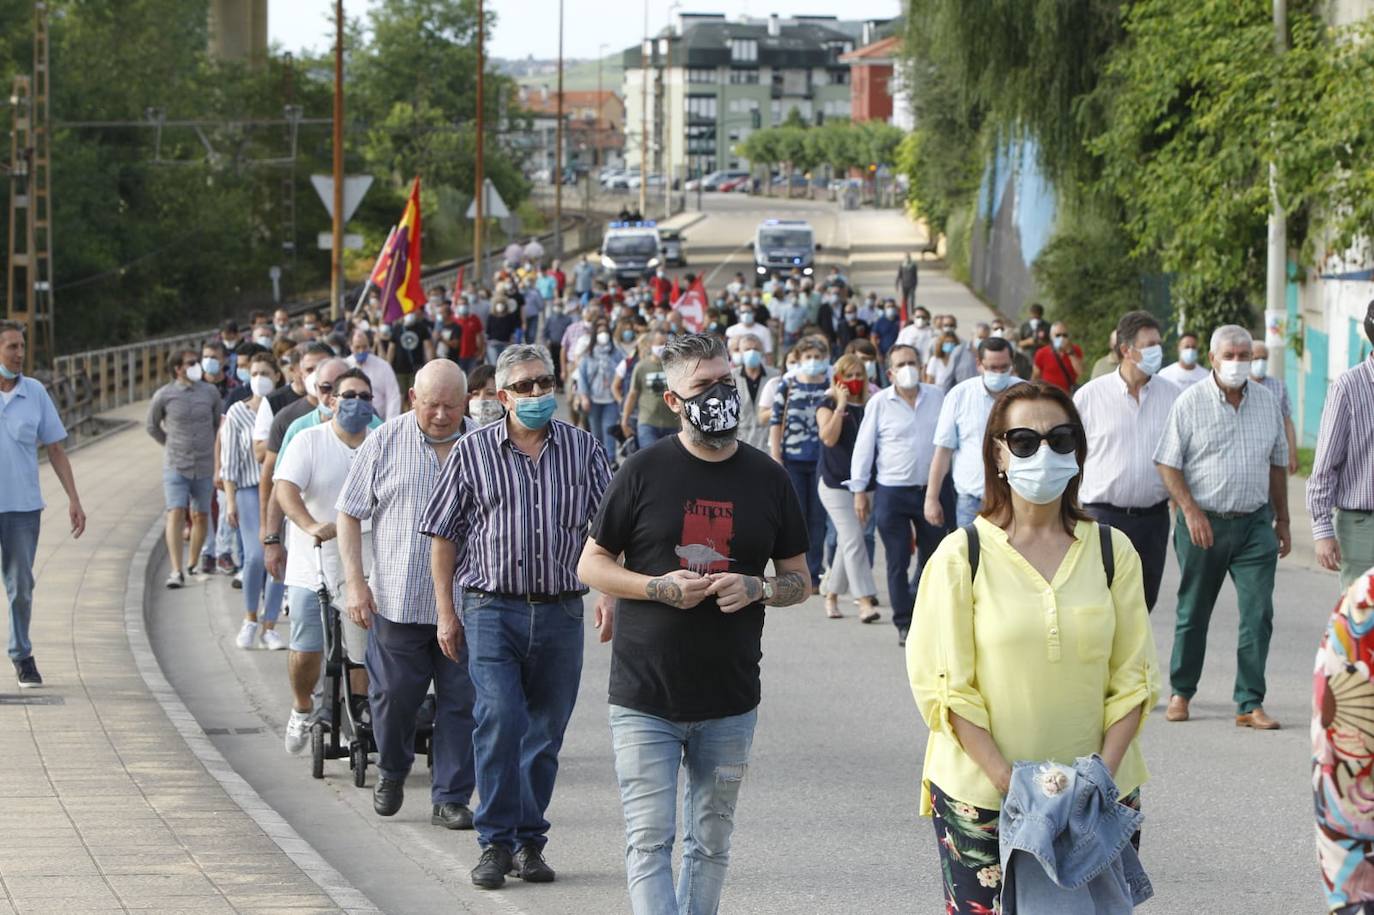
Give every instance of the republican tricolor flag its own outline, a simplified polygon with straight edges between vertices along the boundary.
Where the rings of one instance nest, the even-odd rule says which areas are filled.
[[[399,320],[405,315],[422,308],[425,302],[421,279],[421,213],[419,193],[420,183],[418,175],[413,182],[409,197],[401,218],[388,240],[374,272],[373,281],[380,288],[383,320],[389,323]]]

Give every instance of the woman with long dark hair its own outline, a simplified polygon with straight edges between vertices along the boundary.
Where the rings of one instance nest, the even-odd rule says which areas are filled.
[[[1139,806],[1139,787],[1148,777],[1137,739],[1144,719],[1158,697],[1157,658],[1145,604],[1140,559],[1125,534],[1098,526],[1079,506],[1078,489],[1087,446],[1080,418],[1069,395],[1044,383],[1018,384],[999,396],[990,413],[984,441],[985,503],[974,524],[946,538],[925,567],[907,646],[907,665],[917,704],[930,730],[922,776],[921,814],[934,818],[949,911],[1010,911],[1011,900],[1001,898],[998,820],[1015,761],[1054,761],[1072,766],[1077,758],[1099,753],[1117,784],[1124,804]]]

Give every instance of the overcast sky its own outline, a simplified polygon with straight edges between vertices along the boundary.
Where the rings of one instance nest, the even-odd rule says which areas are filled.
[[[497,21],[489,50],[490,56],[508,58],[554,58],[557,54],[557,0],[487,0],[487,8],[496,13]],[[635,14],[618,17],[606,16],[604,0],[565,0],[564,54],[570,58],[596,58],[603,43],[613,51],[636,44],[643,33],[643,4],[616,4],[613,8]],[[700,5],[683,4],[681,10],[724,13],[732,18],[745,13],[755,16],[806,14],[842,15],[854,18],[889,18],[899,13],[900,0],[848,0],[841,10],[833,0],[708,0]],[[291,52],[310,47],[321,51],[330,47],[332,0],[270,0],[269,39]],[[659,30],[669,19],[670,0],[648,0],[650,32]],[[346,15],[360,18],[376,0],[345,0]]]

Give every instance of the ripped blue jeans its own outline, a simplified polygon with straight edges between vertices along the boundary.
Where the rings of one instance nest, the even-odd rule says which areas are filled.
[[[736,803],[747,768],[758,710],[736,716],[695,722],[675,722],[612,704],[610,718],[617,775],[626,825],[626,869],[633,915],[714,915],[718,910],[727,870]],[[675,810],[679,767],[686,767],[682,868],[674,890],[671,859],[676,832]]]

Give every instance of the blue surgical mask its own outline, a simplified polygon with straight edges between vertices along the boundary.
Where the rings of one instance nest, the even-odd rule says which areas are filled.
[[[1194,347],[1190,347],[1179,350],[1180,362],[1186,366],[1192,366],[1197,364],[1198,358],[1198,350]]]
[[[356,398],[339,398],[337,402],[337,420],[341,428],[350,435],[358,434],[366,429],[374,416],[373,406],[371,402]]]
[[[739,315],[741,323],[746,326],[753,325],[755,319],[753,311],[741,311]]]
[[[222,367],[220,362],[217,358],[211,357],[204,357],[201,361],[201,367],[205,375],[215,375],[219,373]]]
[[[0,364],[0,378],[11,381],[19,378],[21,373],[12,372]]]
[[[1009,485],[1027,501],[1040,505],[1052,503],[1062,495],[1070,481],[1080,473],[1075,453],[1063,454],[1054,451],[1047,442],[1042,442],[1039,449],[1030,457],[1024,458],[1012,455],[1006,475]]]
[[[557,408],[556,398],[552,392],[532,397],[520,397],[515,399],[514,412],[517,419],[522,425],[531,430],[539,430],[547,426]]]
[[[628,343],[635,341],[635,334],[633,330],[624,330],[621,334],[621,338],[623,342]]]
[[[824,375],[829,365],[828,360],[811,358],[801,362],[800,369],[801,374],[811,376]]]
[[[1005,390],[1013,384],[1014,380],[1017,380],[1011,371],[1003,372],[997,372],[985,371],[983,374],[983,381],[987,390],[992,393],[999,393]]]
[[[370,354],[369,351],[361,351],[354,354],[356,363],[360,366],[366,362]]]
[[[871,381],[875,381],[877,378],[877,366],[876,362],[866,360],[865,362],[867,378]]]
[[[1137,350],[1141,353],[1141,359],[1138,365],[1139,369],[1148,376],[1153,376],[1160,370],[1163,364],[1163,347],[1157,344]]]
[[[955,344],[950,341],[944,341],[941,346],[941,350],[943,354],[947,355],[953,352],[955,348]]]
[[[251,379],[251,371],[246,367],[240,366],[236,368],[236,376],[241,383],[247,384]]]
[[[743,352],[742,359],[742,363],[746,368],[753,369],[759,369],[763,364],[763,355],[761,351],[752,349]]]

